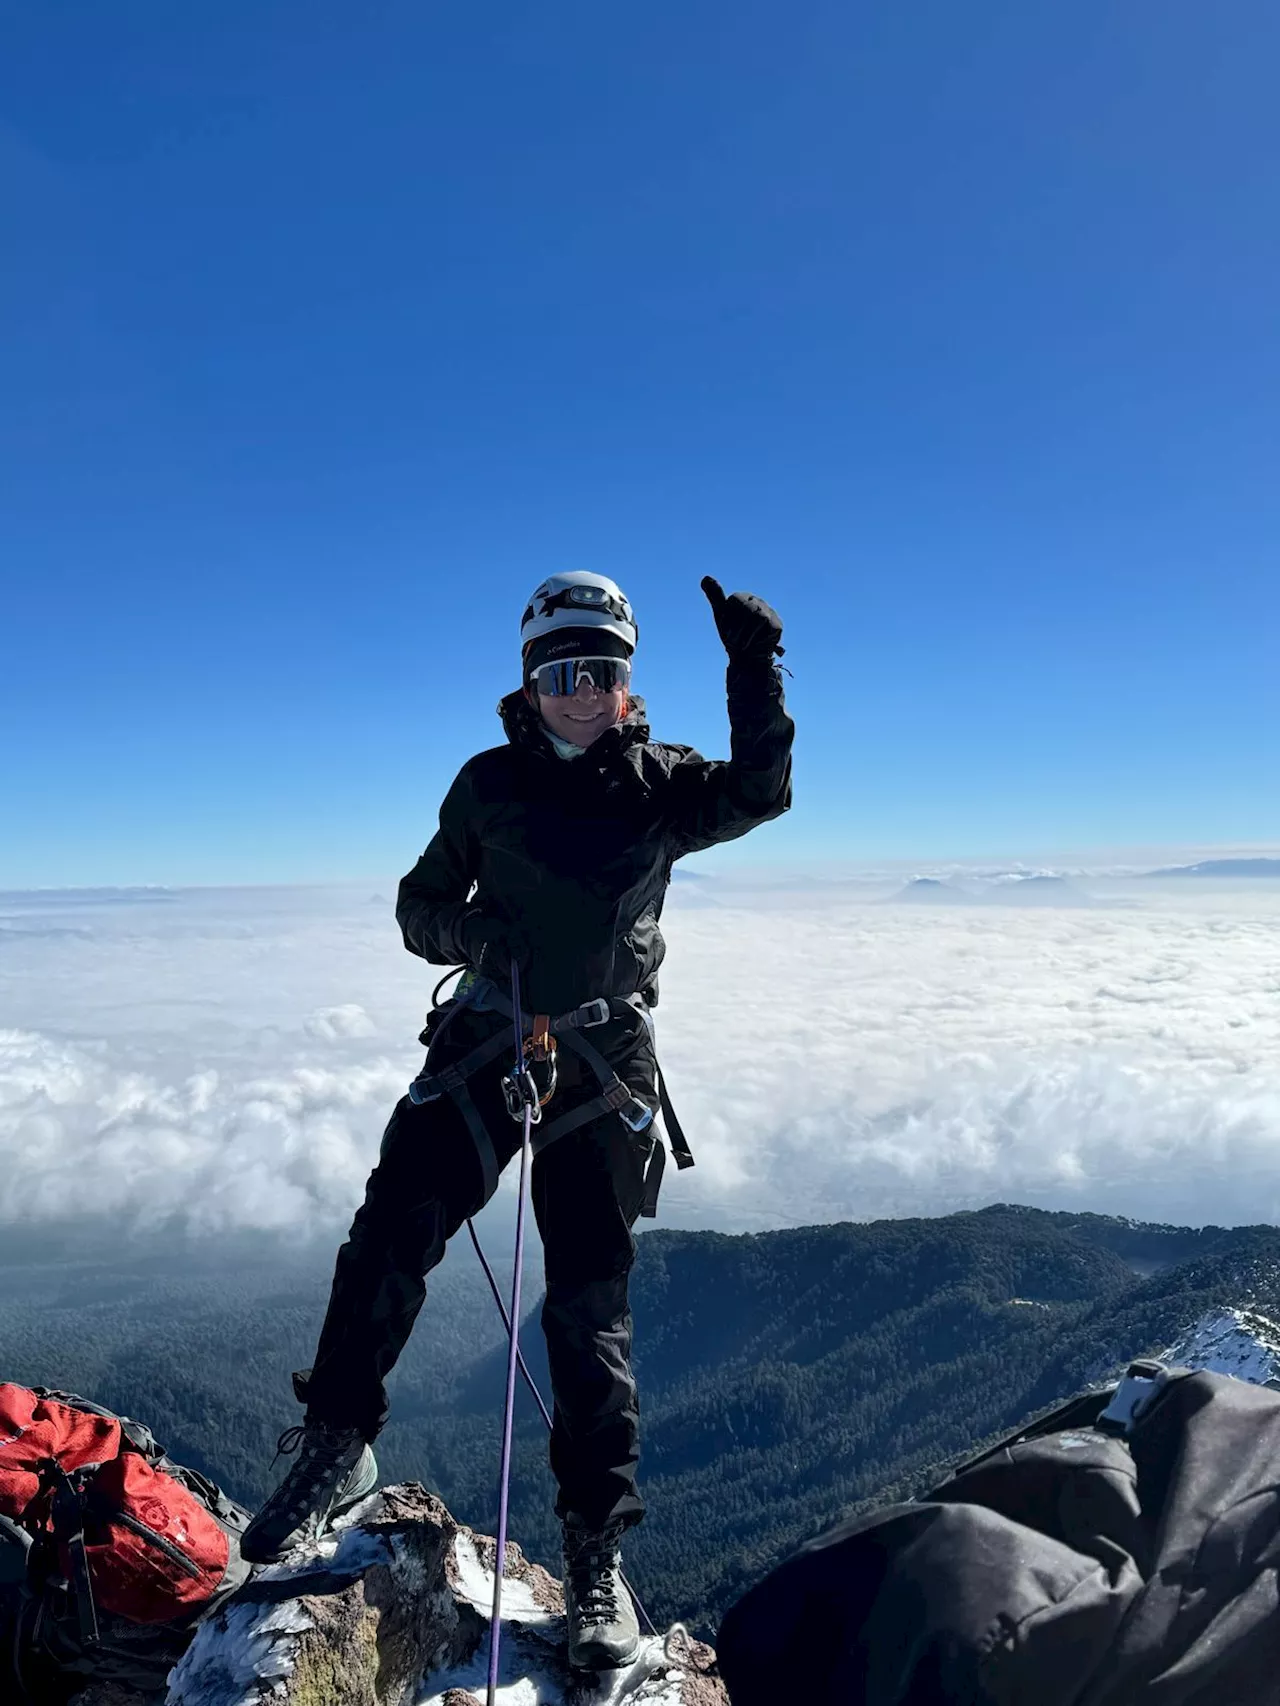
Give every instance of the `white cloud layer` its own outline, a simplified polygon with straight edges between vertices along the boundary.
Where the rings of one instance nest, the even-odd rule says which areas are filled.
[[[1090,883],[1075,875],[1070,907],[882,905],[894,887],[696,881],[673,890],[658,1034],[671,1088],[699,1160],[693,1173],[667,1172],[662,1221],[736,1228],[953,1209],[1003,1199],[1193,1223],[1280,1220],[1280,885]],[[364,891],[282,890],[0,897],[0,1221],[107,1214],[130,1223],[256,1228],[288,1238],[340,1230],[358,1200],[388,1112],[422,1058],[416,1039],[435,971],[402,952],[389,905]]]

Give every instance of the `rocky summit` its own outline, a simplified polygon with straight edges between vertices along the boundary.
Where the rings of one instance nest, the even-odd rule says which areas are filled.
[[[457,1523],[437,1497],[412,1482],[378,1491],[342,1519],[333,1533],[260,1570],[246,1588],[202,1626],[171,1678],[163,1706],[402,1706],[475,1706],[486,1699],[495,1542]],[[557,1581],[508,1543],[501,1620],[500,1706],[728,1706],[711,1649],[676,1628],[649,1638],[628,1668],[593,1679],[568,1671],[562,1593]],[[112,1687],[94,1687],[77,1694],[72,1706],[144,1706],[143,1697]]]

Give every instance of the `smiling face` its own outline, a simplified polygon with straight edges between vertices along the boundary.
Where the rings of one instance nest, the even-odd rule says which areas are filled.
[[[622,686],[605,692],[597,691],[589,679],[583,678],[572,696],[551,696],[534,693],[538,711],[548,729],[559,738],[583,748],[589,747],[599,736],[617,724],[625,714],[627,691]]]

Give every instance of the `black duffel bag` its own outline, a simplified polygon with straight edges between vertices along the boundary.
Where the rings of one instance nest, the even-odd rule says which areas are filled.
[[[1118,1388],[1077,1399],[978,1458],[913,1503],[892,1505],[840,1525],[785,1561],[730,1608],[716,1643],[733,1706],[772,1706],[786,1698],[846,1706],[1280,1706],[1280,1393],[1228,1377],[1136,1363]]]

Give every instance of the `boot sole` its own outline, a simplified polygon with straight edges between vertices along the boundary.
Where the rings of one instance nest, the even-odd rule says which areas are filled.
[[[638,1636],[625,1655],[607,1651],[603,1648],[594,1649],[590,1647],[580,1648],[576,1653],[569,1656],[570,1669],[590,1674],[620,1669],[632,1663],[640,1651],[641,1642]]]

